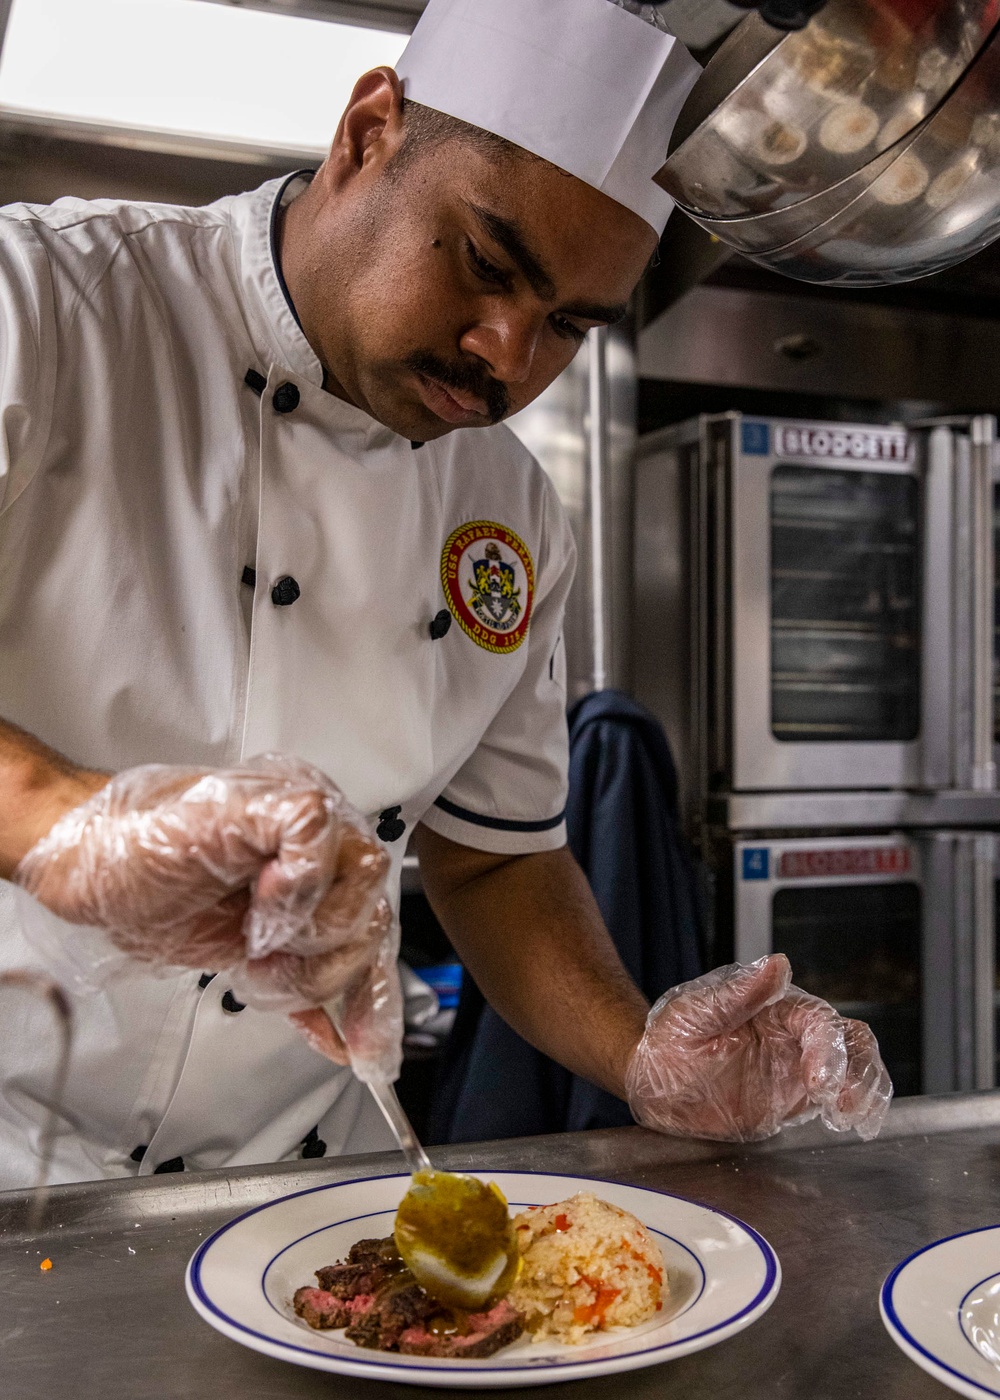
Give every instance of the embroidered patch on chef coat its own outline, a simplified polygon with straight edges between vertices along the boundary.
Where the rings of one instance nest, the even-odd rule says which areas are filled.
[[[451,533],[444,546],[441,558],[441,580],[450,610],[466,634],[479,646],[498,654],[517,650],[526,635],[534,596],[534,567],[530,553],[518,535],[502,524],[481,520],[466,523]]]

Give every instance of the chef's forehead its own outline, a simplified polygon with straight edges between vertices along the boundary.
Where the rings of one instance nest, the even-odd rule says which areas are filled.
[[[556,199],[562,209],[569,200],[570,189],[587,200],[587,215],[593,222],[588,236],[598,235],[599,209],[611,214],[614,221],[642,229],[654,244],[655,236],[646,223],[630,211],[574,177],[567,170],[497,134],[408,99],[402,102],[404,124],[402,144],[384,169],[390,180],[401,177],[424,157],[444,155],[441,164],[444,175],[455,175],[470,208],[477,187],[488,195],[498,214],[504,213],[502,205],[517,205],[522,213],[537,212],[538,200]],[[473,161],[450,160],[443,152],[454,145],[473,154]]]
[[[460,143],[471,147],[493,161],[504,162],[519,160],[547,163],[501,136],[411,100],[403,99],[402,106],[404,129],[403,141],[390,166],[392,172],[398,175],[422,155],[450,143]]]

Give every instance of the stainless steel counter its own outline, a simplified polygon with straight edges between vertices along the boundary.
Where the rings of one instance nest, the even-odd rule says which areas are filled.
[[[530,1139],[436,1152],[439,1165],[505,1170],[534,1169],[598,1176],[682,1193],[736,1213],[766,1235],[779,1252],[784,1273],[783,1289],[771,1310],[748,1331],[705,1352],[614,1379],[620,1400],[668,1394],[690,1400],[837,1400],[846,1397],[940,1400],[949,1393],[898,1352],[879,1320],[876,1293],[889,1268],[920,1245],[953,1232],[1000,1221],[1000,1092],[904,1101],[894,1107],[880,1139],[867,1145],[835,1137],[812,1124],[757,1147],[720,1150],[719,1145],[670,1141],[638,1129]],[[6,1400],[67,1396],[74,1400],[195,1400],[233,1396],[264,1400],[337,1396],[341,1400],[414,1400],[415,1388],[324,1375],[265,1358],[221,1337],[198,1318],[185,1300],[183,1274],[187,1259],[204,1235],[250,1206],[310,1185],[401,1168],[398,1156],[381,1156],[252,1169],[233,1175],[217,1172],[56,1188],[41,1239],[26,1232],[28,1193],[0,1193],[0,1392]],[[559,1400],[600,1396],[602,1381],[560,1385]],[[48,1273],[38,1269],[46,1255],[54,1265]]]

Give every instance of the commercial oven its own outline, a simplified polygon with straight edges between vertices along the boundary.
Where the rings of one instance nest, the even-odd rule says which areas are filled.
[[[713,855],[717,873],[715,961],[750,961],[775,950],[789,955],[797,986],[831,1002],[839,1011],[871,1024],[899,1095],[994,1086],[1000,1024],[994,1011],[998,836],[986,832],[935,831],[830,836],[717,836]]]
[[[980,789],[993,787],[994,420],[986,417],[907,428],[746,417],[730,413],[688,421],[640,440],[635,479],[634,538],[636,617],[633,671],[636,692],[663,720],[676,754],[687,799],[696,805],[713,792],[860,789]]]

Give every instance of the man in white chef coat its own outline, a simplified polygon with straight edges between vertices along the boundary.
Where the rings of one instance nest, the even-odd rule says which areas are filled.
[[[171,882],[159,883],[156,919],[141,917],[156,883],[131,777],[96,822],[105,844],[86,870],[78,813],[137,765],[162,764],[239,775],[253,754],[295,754],[320,769],[373,824],[396,890],[406,839],[415,833],[426,891],[463,960],[499,1012],[549,1055],[630,1101],[640,1119],[667,1130],[754,1137],[835,1099],[828,1121],[875,1130],[888,1095],[875,1044],[821,1004],[796,999],[780,959],[680,997],[669,1028],[643,1031],[648,1008],[620,965],[585,881],[565,846],[566,740],[562,613],[574,568],[572,537],[551,483],[500,420],[528,403],[567,366],[589,329],[618,320],[655,247],[670,205],[651,178],[696,69],[673,40],[603,0],[433,0],[397,72],[377,70],[360,79],[323,167],[199,209],[104,201],[6,208],[0,226],[0,876],[29,885],[61,917],[63,965],[100,963],[108,928],[124,881],[137,900],[136,938],[153,938],[207,844],[248,825],[240,778],[220,778],[224,809],[211,830],[174,823]],[[55,1180],[216,1167],[390,1145],[358,1081],[313,1051],[282,1016],[242,1004],[224,975],[187,957],[188,968],[155,977],[140,963],[77,998],[77,1042],[55,1153]],[[0,1023],[0,1187],[32,1180],[49,1089],[52,1040],[45,1009],[9,996]],[[0,883],[0,968],[38,963],[28,897]],[[104,881],[114,849],[116,894],[104,904],[79,895]],[[251,892],[273,852],[264,851],[241,885]],[[756,1077],[740,1080],[752,1041]]]

